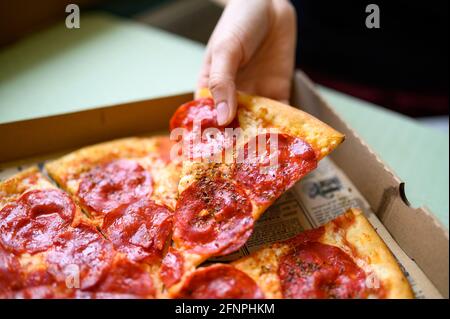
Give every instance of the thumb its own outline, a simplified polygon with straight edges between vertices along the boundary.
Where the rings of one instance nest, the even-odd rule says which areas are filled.
[[[229,124],[235,118],[237,107],[237,103],[235,77],[240,63],[241,55],[241,51],[239,46],[234,46],[229,42],[224,45],[219,44],[212,49],[210,72],[208,85],[214,100],[216,104],[218,124],[222,126]]]

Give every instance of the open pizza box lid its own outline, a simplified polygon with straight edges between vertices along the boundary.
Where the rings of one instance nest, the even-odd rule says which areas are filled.
[[[302,72],[297,72],[294,81],[291,105],[300,107],[346,135],[346,140],[331,156],[332,161],[348,178],[365,199],[376,217],[379,228],[369,219],[402,265],[408,271],[405,263],[413,263],[420,273],[415,279],[425,292],[423,296],[449,298],[449,243],[448,230],[426,208],[410,208],[404,192],[404,184],[320,96],[312,83]],[[76,148],[94,143],[121,137],[167,131],[168,121],[178,106],[192,98],[192,93],[105,107],[60,115],[10,123],[0,124],[0,174],[34,163],[59,155]],[[407,258],[401,260],[395,252],[394,246],[399,248]],[[393,241],[392,246],[387,241]],[[387,236],[382,236],[383,231]]]

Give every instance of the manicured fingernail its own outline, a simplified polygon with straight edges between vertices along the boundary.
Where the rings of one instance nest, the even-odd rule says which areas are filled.
[[[220,102],[217,106],[217,121],[219,125],[225,125],[228,119],[229,111],[229,110],[228,106],[226,102]]]

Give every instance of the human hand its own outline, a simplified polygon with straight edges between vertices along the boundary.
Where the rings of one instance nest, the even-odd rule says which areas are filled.
[[[296,40],[296,15],[293,7],[288,0],[231,0],[225,9],[208,43],[205,58],[198,84],[199,88],[209,87],[216,104],[218,125],[228,125],[235,117],[237,108],[236,89],[252,94],[264,96],[278,100],[285,101],[289,99],[291,83],[294,67]]]

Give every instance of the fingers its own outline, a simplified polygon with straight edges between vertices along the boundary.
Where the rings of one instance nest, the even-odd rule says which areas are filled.
[[[216,41],[209,43],[198,81],[198,88],[209,88],[216,104],[218,125],[227,125],[232,121],[236,113],[237,104],[236,99],[236,89],[234,81],[240,62],[241,53],[240,52],[239,44],[236,44],[236,40],[227,41],[224,37],[219,37]]]
[[[217,43],[212,50],[208,48],[198,82],[198,88],[209,88],[216,104],[218,125],[227,125],[232,121],[236,113],[237,104],[236,99],[236,89],[234,81],[235,77],[240,61],[240,55],[239,48],[234,45],[227,45],[225,48],[225,44]]]
[[[208,85],[217,107],[217,119],[219,125],[227,125],[232,121],[236,114],[237,105],[235,80],[236,74],[240,64],[242,56],[241,46],[240,48],[239,40],[231,36],[228,38],[221,38],[220,42],[213,45],[212,50]]]

